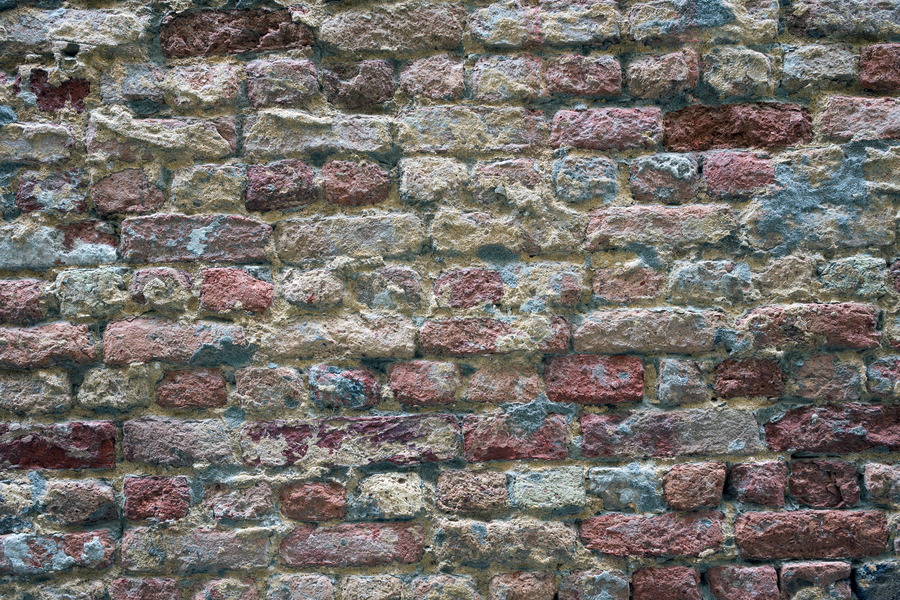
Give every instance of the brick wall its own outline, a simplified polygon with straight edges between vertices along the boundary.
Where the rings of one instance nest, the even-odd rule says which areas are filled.
[[[900,176],[900,0],[368,0],[228,3],[0,0],[0,598],[20,600],[892,600],[900,599],[900,266],[896,229]]]

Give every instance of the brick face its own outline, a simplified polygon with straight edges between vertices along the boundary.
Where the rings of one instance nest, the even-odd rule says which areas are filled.
[[[154,3],[0,0],[0,553],[0,597],[15,600],[803,600],[896,600],[900,595],[900,256],[896,225],[900,162],[900,0],[368,0],[279,3]]]

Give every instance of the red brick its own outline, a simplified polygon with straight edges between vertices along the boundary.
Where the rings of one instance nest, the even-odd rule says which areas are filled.
[[[789,484],[790,493],[801,503],[814,508],[848,508],[856,504],[860,496],[860,490],[857,480],[858,475],[856,467],[851,463],[842,461],[822,459],[796,461],[792,463]]]
[[[668,513],[657,516],[638,516],[612,513],[584,520],[580,527],[580,536],[587,548],[606,554],[631,557],[696,556],[707,550],[717,550],[723,543],[723,515],[717,512],[698,512],[684,514]]]
[[[44,315],[44,310],[41,306],[41,298],[44,282],[37,279],[11,279],[9,280],[0,280],[0,323],[5,323],[26,325],[31,324],[42,319]]]
[[[388,60],[364,60],[357,63],[336,64],[320,69],[320,80],[328,101],[345,108],[356,109],[381,104],[391,99],[394,93],[393,66]]]
[[[573,402],[581,404],[616,404],[642,401],[644,391],[644,368],[640,359],[632,356],[602,356],[582,354],[551,357],[546,365],[545,374],[547,395],[550,400],[556,402]]]
[[[862,349],[877,347],[881,333],[877,330],[879,310],[873,306],[855,303],[837,303],[833,304],[799,304],[783,306],[776,305],[762,306],[754,309],[736,323],[738,328],[746,331],[755,347],[764,348],[788,349],[793,348]]]
[[[789,410],[779,419],[765,424],[766,442],[770,449],[778,451],[792,450],[806,452],[856,452],[873,448],[884,447],[892,451],[900,450],[900,407],[856,404],[799,407]]]
[[[827,140],[843,141],[891,139],[900,138],[900,98],[882,98],[830,96],[819,120],[819,131]]]
[[[419,336],[419,342],[426,353],[435,354],[445,354],[461,356],[484,354],[495,354],[501,352],[498,342],[499,338],[515,334],[515,329],[509,325],[496,319],[484,318],[451,318],[442,320],[427,320],[421,329]]]
[[[49,424],[0,423],[0,466],[7,468],[42,469],[106,469],[115,467],[115,444],[116,428],[113,422],[98,421]]]
[[[863,557],[881,554],[887,550],[888,533],[885,513],[876,511],[793,511],[787,512],[745,513],[738,518],[735,526],[735,540],[743,558],[753,560]]]
[[[785,463],[777,461],[766,461],[757,463],[749,463],[734,465],[730,470],[728,483],[729,493],[736,501],[775,507],[785,506],[785,492],[788,480],[787,475],[787,468]]]
[[[439,302],[444,301],[452,308],[469,308],[485,304],[493,304],[499,302],[505,293],[503,283],[499,272],[477,268],[466,268],[445,273],[436,280],[434,286],[434,292]]]
[[[719,152],[705,155],[703,163],[703,177],[709,195],[713,198],[748,198],[770,186],[775,184],[775,171],[771,160],[757,154],[740,152]]]
[[[692,151],[740,147],[780,147],[808,143],[812,138],[812,122],[808,110],[796,104],[778,103],[758,103],[715,106],[693,105],[665,115],[665,143],[667,148],[674,151]]]
[[[381,387],[376,375],[368,369],[362,368],[345,368],[322,364],[311,366],[309,373],[309,383],[311,396],[315,405],[327,408],[347,408],[362,409],[376,405],[380,401]]]
[[[366,523],[348,523],[321,527],[306,526],[298,527],[285,537],[279,548],[279,558],[284,565],[295,567],[343,567],[352,566],[359,567],[388,565],[394,563],[410,564],[420,560],[424,552],[424,535],[420,524],[387,523],[382,524]]]
[[[887,43],[868,46],[861,49],[860,56],[860,70],[859,74],[860,86],[864,89],[887,92],[900,90],[900,43]]]
[[[467,514],[472,513],[487,513],[506,508],[509,504],[507,485],[507,477],[505,473],[490,471],[475,472],[469,471],[443,471],[438,475],[437,486],[437,502],[440,509],[447,512]]]
[[[633,591],[633,600],[692,600],[701,600],[700,581],[700,573],[694,568],[676,566],[674,567],[653,567],[638,569],[633,575],[632,581]]]
[[[211,268],[202,270],[201,297],[201,303],[202,307],[213,312],[221,313],[241,310],[254,313],[264,312],[272,303],[274,285],[256,278],[243,270],[235,268]]]
[[[657,202],[671,204],[695,201],[699,194],[699,163],[693,155],[682,155],[666,153],[643,157],[633,160],[630,165],[630,185],[634,199],[641,202]]]
[[[798,597],[802,590],[807,589],[806,593],[823,593],[825,598],[833,598],[837,600],[851,600],[852,596],[850,587],[851,567],[850,563],[844,562],[797,562],[783,565],[780,570],[781,589],[783,598],[792,599]]]
[[[189,510],[191,494],[188,479],[182,476],[174,477],[153,477],[129,477],[124,479],[123,493],[125,500],[125,517],[129,520],[137,520],[152,519],[160,521],[170,521],[180,519],[186,516]]]
[[[602,109],[570,110],[559,110],[554,117],[551,128],[551,145],[555,147],[569,147],[600,150],[648,149],[658,147],[663,137],[660,108],[604,108]]]
[[[496,575],[491,578],[489,586],[490,600],[554,600],[556,589],[554,573],[544,572],[534,573],[519,571],[518,572]]]
[[[718,566],[710,568],[705,574],[712,594],[717,600],[780,600],[777,574],[773,566],[760,566],[756,567],[744,566]]]
[[[181,600],[181,593],[176,579],[156,578],[119,578],[112,581],[109,589],[111,600]]]
[[[143,318],[128,318],[123,320],[111,322],[106,328],[103,337],[103,359],[107,364],[122,365],[156,360],[182,364],[196,364],[201,365],[223,363],[235,365],[247,361],[253,349],[247,340],[243,328],[216,322],[199,321],[192,324],[185,324],[165,319]]]
[[[531,416],[498,412],[489,414],[467,415],[463,420],[463,428],[465,457],[468,462],[477,462],[495,460],[514,460],[533,459],[556,460],[568,457],[566,419],[559,415],[547,415],[534,424]]]
[[[387,199],[391,186],[389,172],[377,164],[369,162],[341,161],[336,160],[326,163],[321,171],[325,201],[341,206],[368,206],[381,203]]]
[[[726,477],[726,465],[722,463],[695,463],[673,465],[663,478],[663,485],[666,502],[675,510],[695,510],[701,508],[714,508],[721,504]]]
[[[36,104],[41,111],[55,112],[69,106],[80,114],[85,108],[85,98],[90,94],[91,82],[83,78],[71,78],[54,85],[50,83],[50,75],[45,69],[32,69],[28,83],[28,91],[34,95]],[[15,81],[14,90],[17,95],[20,90],[20,75]]]
[[[574,54],[567,54],[549,60],[546,67],[546,75],[548,90],[553,94],[564,94],[582,96],[619,96],[622,92],[622,71],[618,60],[609,56],[592,57]]]
[[[169,58],[179,58],[292,49],[308,47],[313,41],[312,31],[305,25],[293,22],[289,11],[250,10],[214,10],[185,12],[167,15],[160,28],[160,41],[164,54]]]
[[[305,457],[318,427],[319,423],[313,420],[308,422],[275,420],[276,421],[253,422],[244,426],[241,432],[243,461],[248,465],[282,466],[295,464]]]
[[[593,293],[606,302],[621,304],[630,303],[635,301],[652,299],[658,297],[662,286],[665,282],[665,275],[656,269],[644,267],[636,267],[632,268],[601,268],[594,271],[593,286]]]
[[[162,379],[156,385],[156,402],[162,407],[179,409],[220,407],[227,404],[227,394],[226,381],[221,371],[214,369],[195,369],[191,370],[174,370],[166,371]]]
[[[91,186],[90,191],[94,206],[100,214],[107,215],[119,213],[140,214],[152,213],[159,209],[165,200],[159,188],[151,183],[142,169],[134,168],[116,172],[99,180]]]
[[[301,160],[287,159],[263,165],[251,165],[247,171],[247,179],[246,206],[248,210],[257,211],[279,210],[306,205],[316,201],[318,193],[314,183],[315,171]]]
[[[223,261],[237,263],[265,262],[266,258],[266,247],[272,230],[271,226],[245,217],[232,215],[200,215],[156,214],[146,216],[126,218],[122,223],[120,252],[123,259],[129,262],[145,263],[191,261],[201,260],[209,262]]]
[[[0,364],[20,368],[38,368],[56,365],[85,364],[96,360],[98,349],[87,325],[78,325],[65,322],[56,322],[32,327],[0,327]]]
[[[791,395],[795,395],[801,398],[839,403],[859,400],[861,394],[862,380],[859,367],[852,361],[844,361],[835,355],[827,354],[818,354],[794,362],[795,369],[791,378],[792,388]],[[870,369],[869,376],[870,386],[872,381],[872,374]]]
[[[71,533],[59,533],[46,535],[28,534],[13,534],[0,537],[0,574],[25,575],[39,575],[65,571],[75,568],[102,569],[112,565],[115,544],[107,530]]]
[[[515,364],[497,364],[484,367],[475,372],[469,379],[465,399],[469,402],[503,403],[516,402],[530,402],[538,398],[543,390],[543,384],[541,378],[533,367]]]
[[[779,397],[784,393],[785,385],[785,375],[776,361],[764,359],[727,359],[715,367],[715,393],[720,398],[750,397],[761,396],[771,398]]]
[[[192,600],[260,600],[256,579],[245,579],[223,578],[210,580],[194,585],[192,589]]]
[[[389,385],[396,399],[405,405],[422,406],[445,404],[454,402],[462,383],[461,374],[458,366],[454,363],[422,360],[417,360],[392,366],[389,371]]]
[[[346,514],[346,489],[338,483],[324,482],[311,482],[301,481],[288,484],[282,487],[279,494],[281,506],[281,512],[290,519],[313,522],[337,520],[343,519]]]

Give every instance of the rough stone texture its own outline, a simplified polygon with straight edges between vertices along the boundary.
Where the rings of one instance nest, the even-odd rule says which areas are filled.
[[[742,556],[749,559],[862,557],[879,555],[886,549],[888,534],[885,513],[876,511],[797,511],[781,513],[746,513],[737,519],[735,527],[735,539]]]
[[[693,510],[701,508],[715,508],[721,504],[726,475],[726,465],[722,463],[695,463],[689,464],[675,465],[668,471],[663,479],[663,488],[666,501],[674,510]]]
[[[704,551],[718,549],[723,540],[722,524],[723,516],[715,512],[699,512],[680,515],[673,513],[647,517],[611,513],[583,521],[580,527],[580,537],[588,549],[617,556],[638,556],[645,557],[668,556],[698,556]]]

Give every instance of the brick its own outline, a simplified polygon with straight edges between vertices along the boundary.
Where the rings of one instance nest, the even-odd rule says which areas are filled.
[[[582,541],[588,549],[616,556],[660,557],[665,556],[697,556],[708,550],[716,550],[723,544],[723,515],[717,512],[698,512],[681,514],[669,513],[657,516],[638,516],[619,514],[608,514],[583,520],[578,531]]]
[[[300,373],[296,369],[288,367],[269,368],[265,367],[246,367],[235,372],[235,385],[234,394],[240,403],[242,409],[252,412],[259,411],[266,411],[283,408],[296,408],[307,398],[306,387]]]
[[[437,405],[451,403],[455,401],[460,390],[462,382],[461,374],[458,366],[454,363],[435,361],[417,360],[393,365],[388,372],[389,385],[396,399],[404,405],[419,406]]]
[[[661,481],[655,469],[651,466],[643,466],[635,461],[623,467],[597,467],[589,469],[587,491],[600,497],[605,511],[621,511],[641,513],[650,512],[664,512],[666,508],[663,498]]]
[[[893,2],[882,3],[865,0],[799,0],[789,8],[787,15],[787,27],[794,32],[814,37],[853,38],[857,37],[874,38],[895,36],[900,32],[900,28],[897,24],[900,17],[900,6]]]
[[[321,171],[325,201],[341,206],[367,206],[381,203],[387,199],[391,186],[389,173],[378,164],[367,162],[339,161],[330,161],[324,165]]]
[[[391,99],[394,93],[393,67],[388,60],[365,60],[357,63],[347,63],[331,65],[321,69],[319,74],[322,87],[328,101],[344,108],[355,109],[379,105]]]
[[[513,474],[510,489],[512,505],[517,508],[537,510],[574,511],[582,509],[586,503],[584,470],[580,467],[560,467],[538,470],[530,470]]]
[[[720,97],[732,97],[769,96],[773,95],[776,85],[771,58],[765,54],[742,46],[718,46],[703,56],[702,65],[703,81]]]
[[[819,459],[795,461],[791,465],[791,473],[789,481],[790,493],[801,503],[814,508],[846,508],[854,506],[860,498],[860,490],[857,480],[857,468],[851,463],[842,461]]]
[[[154,396],[154,386],[161,373],[161,369],[156,365],[137,364],[121,368],[109,368],[103,367],[93,368],[87,371],[78,390],[78,405],[90,410],[124,412],[134,408],[148,406]]]
[[[736,324],[739,330],[745,331],[754,347],[761,348],[774,347],[780,349],[807,348],[840,349],[864,349],[878,346],[880,333],[877,329],[878,309],[870,305],[847,302],[831,304],[803,304],[762,306],[752,310]]]
[[[42,69],[32,69],[27,84],[28,91],[35,96],[37,105],[40,110],[48,112],[56,112],[69,106],[76,112],[80,113],[84,111],[85,106],[84,99],[90,92],[91,82],[83,78],[69,78],[55,85],[50,83],[50,73]],[[17,79],[14,89],[19,93],[18,89],[21,82]]]
[[[262,520],[276,512],[273,489],[267,482],[258,482],[251,485],[232,486],[225,484],[214,484],[205,488],[203,506],[216,520]]]
[[[7,270],[43,270],[54,266],[73,265],[92,265],[112,262],[116,261],[116,248],[118,240],[110,224],[98,221],[86,220],[49,227],[33,223],[23,223],[0,226],[0,268]]]
[[[698,196],[699,186],[699,165],[697,159],[691,155],[667,154],[659,154],[635,159],[630,166],[630,181],[632,196],[637,200],[643,202],[660,202],[670,204],[692,201]]]
[[[698,85],[700,69],[698,56],[695,51],[688,49],[662,55],[647,55],[639,56],[628,64],[626,74],[628,91],[631,95],[639,98],[656,99],[667,98],[691,91]]]
[[[403,359],[412,358],[415,348],[416,329],[412,322],[407,318],[392,316],[351,315],[347,317],[332,317],[310,318],[299,324],[285,327],[266,336],[265,345],[267,354],[274,359],[303,357],[310,358],[392,358]]]
[[[592,571],[574,571],[564,576],[560,582],[558,593],[559,600],[593,600],[597,599],[618,600],[630,600],[630,587],[627,575],[619,571]]]
[[[160,529],[153,527],[138,527],[126,530],[121,544],[122,568],[130,572],[142,572],[166,570],[178,575],[184,575],[207,571],[234,570],[253,570],[269,567],[273,545],[270,531],[263,528],[250,528],[223,530],[196,528],[190,530]]]
[[[93,362],[97,354],[97,348],[88,327],[60,321],[32,327],[0,327],[0,364],[20,368],[38,368],[59,365],[75,365]]]
[[[837,600],[851,600],[852,596],[850,587],[851,565],[845,562],[796,562],[783,565],[780,570],[780,578],[783,598],[796,598],[805,594],[824,594]]]
[[[563,318],[555,318],[515,322],[511,324],[496,319],[473,317],[457,317],[446,319],[428,319],[422,326],[419,333],[419,345],[426,353],[438,355],[463,356],[500,354],[520,350],[536,350],[549,353],[559,353],[567,350],[569,343],[569,325]]]
[[[422,515],[426,509],[425,487],[421,478],[416,473],[377,473],[366,477],[360,481],[351,502],[350,511],[353,519],[376,519],[380,520],[411,519]]]
[[[491,600],[553,600],[556,592],[555,578],[553,573],[548,572],[534,573],[521,571],[517,572],[496,575],[491,578],[489,585],[489,592]]]
[[[661,405],[668,406],[674,406],[709,401],[712,397],[712,390],[706,380],[707,368],[707,363],[693,360],[686,360],[667,358],[660,360],[658,371],[658,384],[656,398]]]
[[[572,203],[579,203],[588,201],[598,198],[608,202],[614,199],[618,190],[616,165],[612,160],[601,157],[577,157],[569,156],[553,162],[553,184],[557,197]]]
[[[45,535],[31,534],[15,534],[0,536],[0,573],[19,576],[41,575],[67,571],[77,567],[98,570],[112,565],[115,545],[108,531],[88,531],[86,532],[62,533]]]
[[[495,460],[559,460],[568,457],[566,422],[565,418],[559,415],[543,415],[535,419],[524,411],[518,412],[511,411],[464,416],[463,430],[466,461],[477,462]]]
[[[346,600],[400,600],[403,587],[403,583],[399,578],[388,575],[376,575],[372,576],[349,576],[341,579],[341,599]]]
[[[561,110],[556,113],[553,120],[550,143],[555,147],[568,147],[601,150],[651,149],[657,147],[662,140],[661,111],[656,108],[606,108],[608,109]]]
[[[764,191],[767,187],[775,184],[775,170],[771,160],[761,155],[751,153],[733,152],[719,152],[706,155],[703,164],[703,178],[709,195],[714,198],[747,198]]]
[[[197,463],[224,464],[230,462],[232,450],[228,432],[220,422],[215,420],[182,420],[165,417],[143,417],[126,421],[123,426],[124,456],[127,461],[152,465],[175,466],[191,466]]]
[[[193,295],[193,279],[190,274],[185,271],[168,267],[157,267],[137,270],[133,272],[129,292],[133,300],[139,304],[144,305],[164,315],[177,315],[183,312],[188,301]]]
[[[183,110],[232,107],[237,103],[242,88],[243,72],[237,66],[226,64],[215,64],[211,65],[174,67],[167,72],[161,84],[166,93],[167,103],[177,109]]]
[[[101,267],[90,269],[77,269],[67,270],[59,273],[52,287],[47,290],[54,294],[58,303],[60,316],[67,319],[106,319],[114,316],[120,312],[128,300],[126,280],[128,271],[120,267]]]
[[[0,423],[0,462],[5,468],[42,469],[106,469],[115,467],[115,427],[112,422],[104,421],[48,424]]]
[[[386,154],[392,150],[391,120],[380,116],[360,115],[336,115],[328,117],[320,117],[300,110],[284,109],[266,109],[246,118],[244,122],[244,148],[247,155],[255,158],[288,156],[302,158],[310,154],[341,152],[370,152]]]
[[[153,519],[160,521],[171,521],[181,519],[187,515],[191,502],[191,496],[189,482],[186,477],[129,477],[124,480],[123,493],[125,500],[124,512],[126,519],[131,520]]]
[[[770,566],[751,567],[747,566],[717,566],[709,569],[706,573],[706,578],[709,583],[711,592],[717,600],[780,600],[777,574],[774,568]]]
[[[310,394],[314,403],[318,406],[326,408],[344,408],[361,409],[374,406],[379,402],[381,394],[381,387],[377,376],[369,370],[364,368],[345,368],[324,364],[310,366],[309,375]]]
[[[198,215],[158,214],[148,216],[127,218],[122,224],[121,254],[126,261],[143,263],[193,261],[223,261],[239,263],[251,263],[266,261],[266,246],[271,233],[271,226],[245,217],[229,215]]]
[[[516,101],[531,102],[545,98],[548,94],[544,77],[544,66],[540,57],[527,56],[489,56],[478,59],[472,71],[472,94],[475,100],[487,103],[492,103]]]
[[[848,141],[894,139],[900,138],[900,126],[898,120],[900,113],[900,100],[893,98],[870,98],[864,97],[830,96],[819,118],[818,130],[825,139],[837,141]]]
[[[112,600],[180,600],[181,594],[178,583],[175,579],[161,578],[130,578],[120,577],[111,582],[109,590]]]
[[[481,152],[500,152],[513,153],[545,145],[548,140],[548,126],[542,113],[519,107],[465,106],[426,106],[408,110],[401,114],[398,138],[398,143],[406,152],[453,153],[469,152],[475,147]]]
[[[314,169],[300,160],[288,159],[263,165],[252,165],[248,167],[247,176],[246,206],[248,210],[255,211],[279,210],[298,207],[315,202],[318,196],[318,192],[314,184]]]
[[[201,306],[207,310],[218,313],[224,313],[232,311],[244,311],[252,313],[262,313],[271,305],[274,289],[272,284],[254,277],[244,270],[233,268],[210,268],[202,270],[202,281],[200,286]]]
[[[435,281],[434,290],[436,300],[440,303],[446,303],[452,308],[469,308],[485,304],[499,303],[504,293],[503,281],[499,272],[476,268],[468,268],[448,272],[442,275]]]
[[[91,198],[98,212],[105,215],[118,213],[141,214],[149,213],[158,210],[165,200],[160,189],[151,183],[142,169],[135,168],[119,171],[101,179],[92,185],[90,190]]]
[[[33,212],[67,214],[87,212],[87,205],[83,173],[79,170],[73,169],[67,171],[53,172],[46,175],[38,171],[25,172],[21,177],[15,193],[15,205],[23,212]]]
[[[481,596],[472,577],[462,575],[424,575],[415,577],[408,586],[413,598],[424,600],[439,600],[446,597],[450,597],[460,600],[481,600]]]
[[[789,91],[796,93],[810,94],[821,89],[847,86],[857,78],[857,55],[845,46],[831,44],[825,45],[803,45],[784,54],[782,85]]]
[[[637,244],[679,248],[686,248],[719,242],[733,233],[737,227],[734,212],[729,206],[711,204],[674,207],[664,206],[636,206],[604,208],[591,213],[587,229],[585,246],[588,251],[595,251],[627,247]]]
[[[320,86],[315,65],[311,60],[282,58],[270,60],[262,59],[246,63],[248,100],[254,107],[289,106],[300,104],[320,94]]]
[[[812,138],[812,122],[808,111],[799,105],[783,103],[758,103],[754,104],[733,104],[713,107],[696,105],[665,114],[665,147],[671,151],[696,151],[722,148],[749,147],[773,148],[808,143]]]
[[[742,556],[749,560],[782,559],[835,558],[873,556],[883,553],[887,545],[887,527],[885,513],[874,511],[793,511],[778,513],[745,513],[738,518],[735,525],[735,540]]]
[[[221,363],[239,367],[247,362],[255,348],[247,341],[243,328],[210,321],[198,321],[193,324],[183,324],[166,319],[144,318],[129,318],[107,324],[103,337],[103,360],[109,365],[119,365],[156,360],[178,364],[189,364],[193,366],[211,366]]]
[[[721,410],[688,409],[661,413],[646,412],[595,414],[584,414],[581,418],[583,440],[582,445],[582,455],[590,458],[603,457],[684,456],[714,454],[751,454],[762,449],[756,420],[751,413],[729,409]]]
[[[70,158],[72,150],[76,145],[71,130],[65,126],[46,123],[7,123],[3,128],[0,138],[0,160],[5,162],[12,161],[22,161],[28,163],[54,163]]]
[[[747,263],[724,260],[699,260],[697,261],[677,261],[672,266],[666,291],[668,300],[673,303],[695,304],[708,303],[719,306],[726,304],[743,304],[758,300],[759,294],[753,284],[753,273]]]
[[[854,570],[856,584],[855,589],[858,593],[860,600],[887,600],[896,596],[900,588],[900,577],[898,577],[898,569],[900,565],[896,560],[863,564]]]
[[[766,444],[773,450],[785,450],[789,449],[808,452],[856,452],[873,448],[885,447],[890,450],[900,447],[897,427],[900,411],[896,407],[858,404],[801,407],[790,409],[779,419],[765,423]]]
[[[715,367],[715,391],[718,398],[748,397],[763,396],[769,398],[776,398],[781,396],[785,389],[785,374],[775,361],[764,359],[727,359]]]
[[[281,273],[279,284],[280,295],[291,304],[302,308],[318,310],[337,307],[343,304],[346,288],[343,279],[330,269],[315,269],[304,271],[297,269],[284,269]]]
[[[552,357],[546,364],[545,375],[547,395],[550,400],[556,402],[573,402],[581,404],[615,404],[639,401],[643,399],[644,387],[644,367],[639,358],[627,356],[598,356],[583,354]]]
[[[888,92],[900,89],[900,44],[895,43],[891,44],[887,43],[867,46],[861,49],[860,56],[859,83],[863,89]]]
[[[895,396],[900,389],[900,357],[892,356],[887,356],[875,360],[870,363],[867,368],[867,378],[868,388],[871,393],[879,398],[887,399]]]
[[[470,19],[469,28],[474,38],[486,46],[504,48],[530,47],[540,45],[556,46],[577,45],[596,45],[619,40],[622,22],[617,3],[606,1],[587,4],[568,1],[549,3],[536,7],[510,0],[497,2],[475,11]]]
[[[834,260],[826,264],[820,271],[820,278],[823,284],[823,290],[847,298],[874,299],[884,295],[887,291],[884,274],[887,269],[886,260],[870,256],[852,256]]]
[[[535,369],[517,364],[502,364],[498,366],[486,366],[473,373],[469,378],[465,398],[467,402],[505,403],[512,402],[529,402],[535,400],[543,391],[543,382]]]
[[[292,22],[290,11],[250,10],[218,10],[185,12],[172,14],[164,18],[160,30],[160,41],[164,54],[169,58],[179,58],[269,51],[309,47],[313,41],[313,34],[307,26]]]
[[[41,304],[44,282],[38,279],[5,279],[0,281],[0,323],[23,325],[28,325],[43,319],[46,310]]]
[[[221,598],[224,600],[260,600],[255,580],[251,579],[244,580],[228,578],[222,578],[220,579],[214,579],[195,584],[192,589],[193,596],[193,600],[204,600],[207,598]]]
[[[634,600],[650,600],[663,597],[673,600],[698,600],[702,598],[700,588],[700,576],[697,569],[686,567],[647,567],[635,571],[632,580]]]
[[[289,518],[301,521],[317,522],[322,521],[341,520],[346,516],[347,508],[346,491],[342,485],[330,482],[301,482],[289,483],[282,487],[279,493],[279,497],[282,513]]]
[[[577,534],[572,526],[559,521],[544,521],[523,517],[511,520],[476,521],[467,519],[452,520],[445,518],[436,519],[433,524],[431,546],[439,565],[463,565],[477,568],[490,563],[503,568],[547,569],[568,561],[574,556],[577,544]]]
[[[658,296],[665,281],[664,275],[660,271],[650,268],[638,266],[640,262],[626,266],[610,268],[601,268],[594,271],[592,291],[601,300],[609,303],[618,304],[630,303],[635,301],[651,299]]]
[[[873,504],[895,508],[900,504],[900,467],[889,464],[869,463],[864,466],[864,478],[866,491]]]
[[[279,558],[284,564],[295,567],[326,566],[335,567],[358,566],[380,566],[394,563],[409,564],[420,560],[424,551],[424,535],[420,524],[393,524],[357,523],[315,527],[302,526],[295,529],[285,537],[279,548]]]
[[[561,94],[581,96],[619,96],[622,92],[622,71],[618,60],[609,56],[585,56],[574,54],[566,54],[550,60],[546,63],[546,76],[548,91],[552,94]]]
[[[488,513],[506,508],[509,504],[506,474],[493,471],[460,471],[442,471],[439,475],[437,481],[437,502],[440,509],[446,512],[464,514],[471,514]]]
[[[199,409],[225,406],[227,402],[227,391],[225,378],[221,371],[214,369],[194,369],[190,370],[174,370],[166,371],[156,386],[156,403],[163,407],[175,409]]]
[[[322,23],[319,34],[322,42],[341,51],[350,53],[367,52],[388,52],[394,55],[407,54],[430,50],[451,50],[459,45],[465,24],[466,12],[462,6],[444,2],[427,1],[423,2],[401,2],[393,5],[346,9]]]
[[[310,600],[335,600],[334,585],[331,578],[323,575],[304,575],[288,574],[273,578],[268,585],[267,600],[290,600],[298,597]],[[346,600],[351,600],[346,596],[341,596]]]
[[[675,510],[695,510],[701,508],[715,508],[721,504],[726,477],[726,465],[722,463],[686,463],[672,466],[663,478],[663,485],[666,502]]]
[[[765,462],[739,464],[731,466],[728,482],[728,492],[736,501],[775,507],[782,507],[785,503],[785,491],[788,483],[787,468],[785,463],[777,461],[763,461]]]
[[[716,331],[724,325],[724,314],[713,310],[706,311],[675,309],[621,309],[595,311],[588,314],[583,322],[574,332],[574,344],[576,352],[605,353],[637,352],[644,353],[677,353],[690,354],[711,351],[716,345]]]
[[[415,97],[423,97],[435,100],[459,100],[465,92],[464,71],[463,63],[444,54],[438,54],[413,61],[400,73],[400,87],[407,95]]]
[[[88,479],[75,481],[57,480],[48,482],[41,504],[41,510],[51,521],[68,526],[83,525],[117,519],[118,515],[114,490],[109,484],[99,480]]]
[[[398,257],[417,253],[422,246],[425,236],[423,224],[417,216],[407,213],[388,213],[377,215],[341,215],[321,218],[317,217],[282,221],[277,225],[275,233],[275,245],[279,258],[288,263],[295,263],[307,259],[342,255],[360,258],[380,256],[385,257]]]
[[[71,389],[71,383],[66,373],[54,370],[19,372],[12,371],[6,372],[0,370],[0,409],[20,415],[31,415],[63,413],[71,407],[73,403]]]
[[[357,299],[371,308],[382,307],[401,309],[406,309],[419,307],[422,301],[423,292],[421,277],[417,271],[406,267],[398,266],[390,266],[379,269],[373,273],[363,275],[357,289]]]

